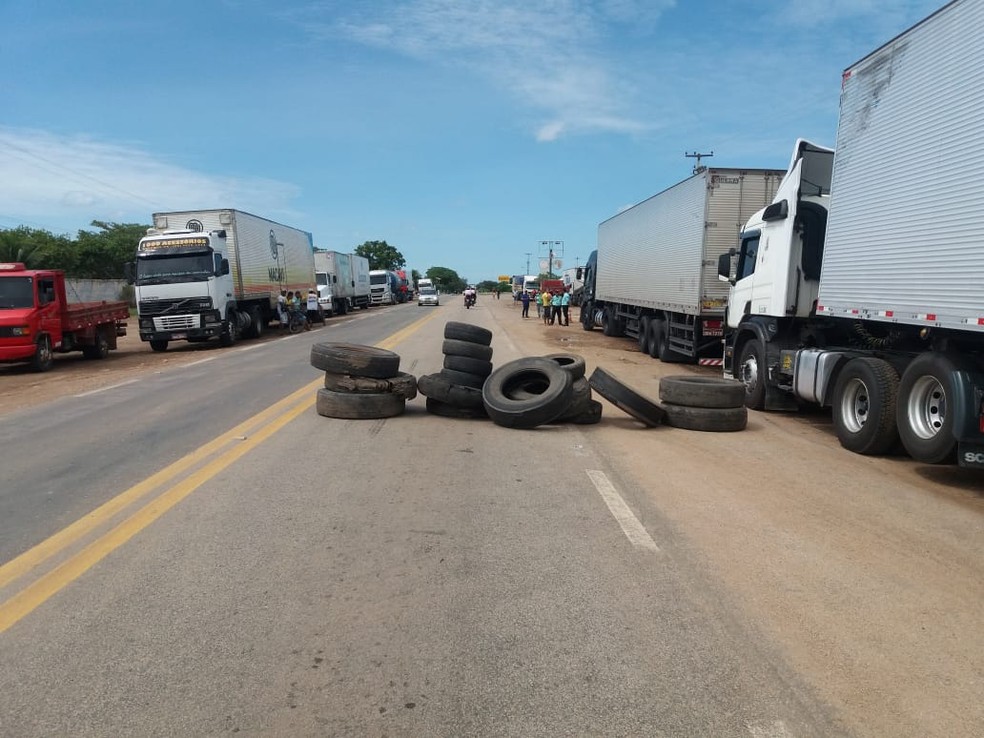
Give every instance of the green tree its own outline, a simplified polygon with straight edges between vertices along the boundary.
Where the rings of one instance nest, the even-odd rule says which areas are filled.
[[[411,278],[415,286],[418,282],[422,275],[417,269],[411,269]]]
[[[73,270],[73,276],[97,279],[117,279],[122,278],[125,263],[134,259],[137,244],[149,226],[138,224],[122,224],[100,221],[92,221],[91,225],[99,230],[95,232],[79,230],[76,244],[77,262]]]
[[[483,280],[476,285],[477,290],[481,292],[496,292],[498,289],[498,282],[491,280]]]
[[[384,241],[367,241],[354,249],[357,255],[367,258],[371,269],[376,270],[382,269],[395,270],[403,268],[406,263],[404,256],[394,247]]]
[[[459,292],[465,289],[467,282],[452,269],[444,267],[431,267],[426,272],[425,276],[431,279],[437,288],[443,292]]]
[[[0,230],[0,262],[18,262],[23,263],[29,268],[56,268],[50,261],[49,253],[54,250],[55,243],[59,240],[68,243],[68,238],[61,236],[56,236],[47,231],[34,229],[24,226],[20,226],[16,228]]]

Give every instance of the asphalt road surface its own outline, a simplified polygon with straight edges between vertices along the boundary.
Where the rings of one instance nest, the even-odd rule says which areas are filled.
[[[838,448],[825,417],[756,414],[741,434],[708,434],[643,427],[608,404],[598,426],[552,426],[525,432],[429,415],[420,396],[397,419],[353,421],[322,418],[312,409],[320,374],[307,361],[312,343],[327,340],[375,344],[400,352],[402,370],[418,375],[438,370],[444,322],[464,319],[493,329],[494,361],[571,349],[653,395],[658,374],[700,371],[651,361],[620,340],[520,319],[514,304],[481,298],[476,308],[403,306],[361,313],[311,333],[202,353],[201,358],[0,415],[0,736],[117,735],[695,736],[982,735],[984,512],[979,477],[958,469],[922,467],[908,460],[859,458]]]

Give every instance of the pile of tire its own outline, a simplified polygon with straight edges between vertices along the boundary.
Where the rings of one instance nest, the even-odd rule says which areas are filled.
[[[322,342],[312,345],[310,359],[312,366],[325,372],[325,387],[318,390],[316,408],[318,414],[325,417],[347,419],[374,419],[398,416],[405,411],[406,402],[417,396],[417,380],[413,375],[399,371],[400,356],[394,352],[371,346],[357,344]]]
[[[560,353],[541,357],[526,357],[509,362],[492,372],[483,386],[482,393],[484,406],[488,415],[496,424],[504,427],[528,429],[542,425],[559,423],[592,424],[601,421],[602,404],[593,399],[590,386],[585,376],[585,361],[580,355]]]
[[[482,387],[493,370],[492,362],[491,331],[470,323],[451,321],[445,324],[443,348],[443,367],[438,373],[423,375],[418,379],[419,390],[426,398],[426,408],[429,413],[445,417],[462,418],[487,418],[482,396]]]
[[[727,432],[743,430],[747,425],[747,410],[744,404],[745,396],[745,385],[741,382],[726,379],[688,375],[662,377],[658,389],[666,424],[673,427],[696,431]]]

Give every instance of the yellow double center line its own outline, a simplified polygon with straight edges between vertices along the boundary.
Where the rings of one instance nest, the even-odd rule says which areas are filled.
[[[118,495],[82,518],[0,567],[0,590],[78,542],[144,496],[195,467],[233,442],[237,443],[154,498],[138,511],[0,605],[0,634],[6,630],[148,526],[201,486],[284,427],[314,404],[315,390],[324,380],[318,379],[308,384],[208,443]],[[381,348],[392,348],[438,314],[433,313],[376,344]]]

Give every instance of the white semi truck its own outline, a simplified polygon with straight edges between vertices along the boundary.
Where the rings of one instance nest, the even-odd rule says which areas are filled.
[[[636,339],[641,350],[664,361],[700,361],[705,364],[720,365],[727,287],[718,281],[716,270],[719,256],[735,246],[742,224],[758,209],[771,202],[785,172],[779,170],[716,168],[703,168],[691,177],[599,224],[597,250],[590,254],[586,265],[578,271],[583,279],[581,322],[586,331],[599,326],[607,336],[629,336]]]
[[[324,314],[329,318],[334,314],[343,315],[357,308],[367,309],[370,304],[369,262],[367,258],[357,255],[328,250],[315,250],[314,258],[319,304]]]
[[[128,278],[135,286],[140,338],[157,351],[165,351],[169,343],[176,340],[203,341],[216,336],[225,347],[231,345],[240,337],[258,337],[276,313],[277,298],[282,290],[300,291],[304,294],[315,285],[312,234],[234,209],[159,212],[153,215],[154,226],[138,244],[135,261],[127,266]]]
[[[735,264],[725,255],[718,273],[731,283],[727,319],[730,332],[725,347],[725,374],[743,380],[749,408],[780,409],[808,402],[831,407],[836,433],[843,447],[861,454],[891,453],[901,444],[913,459],[929,464],[957,460],[961,466],[984,468],[984,35],[970,30],[984,27],[984,4],[978,0],[956,0],[853,65],[843,74],[836,151],[798,140],[787,173],[774,200],[744,225]]]

